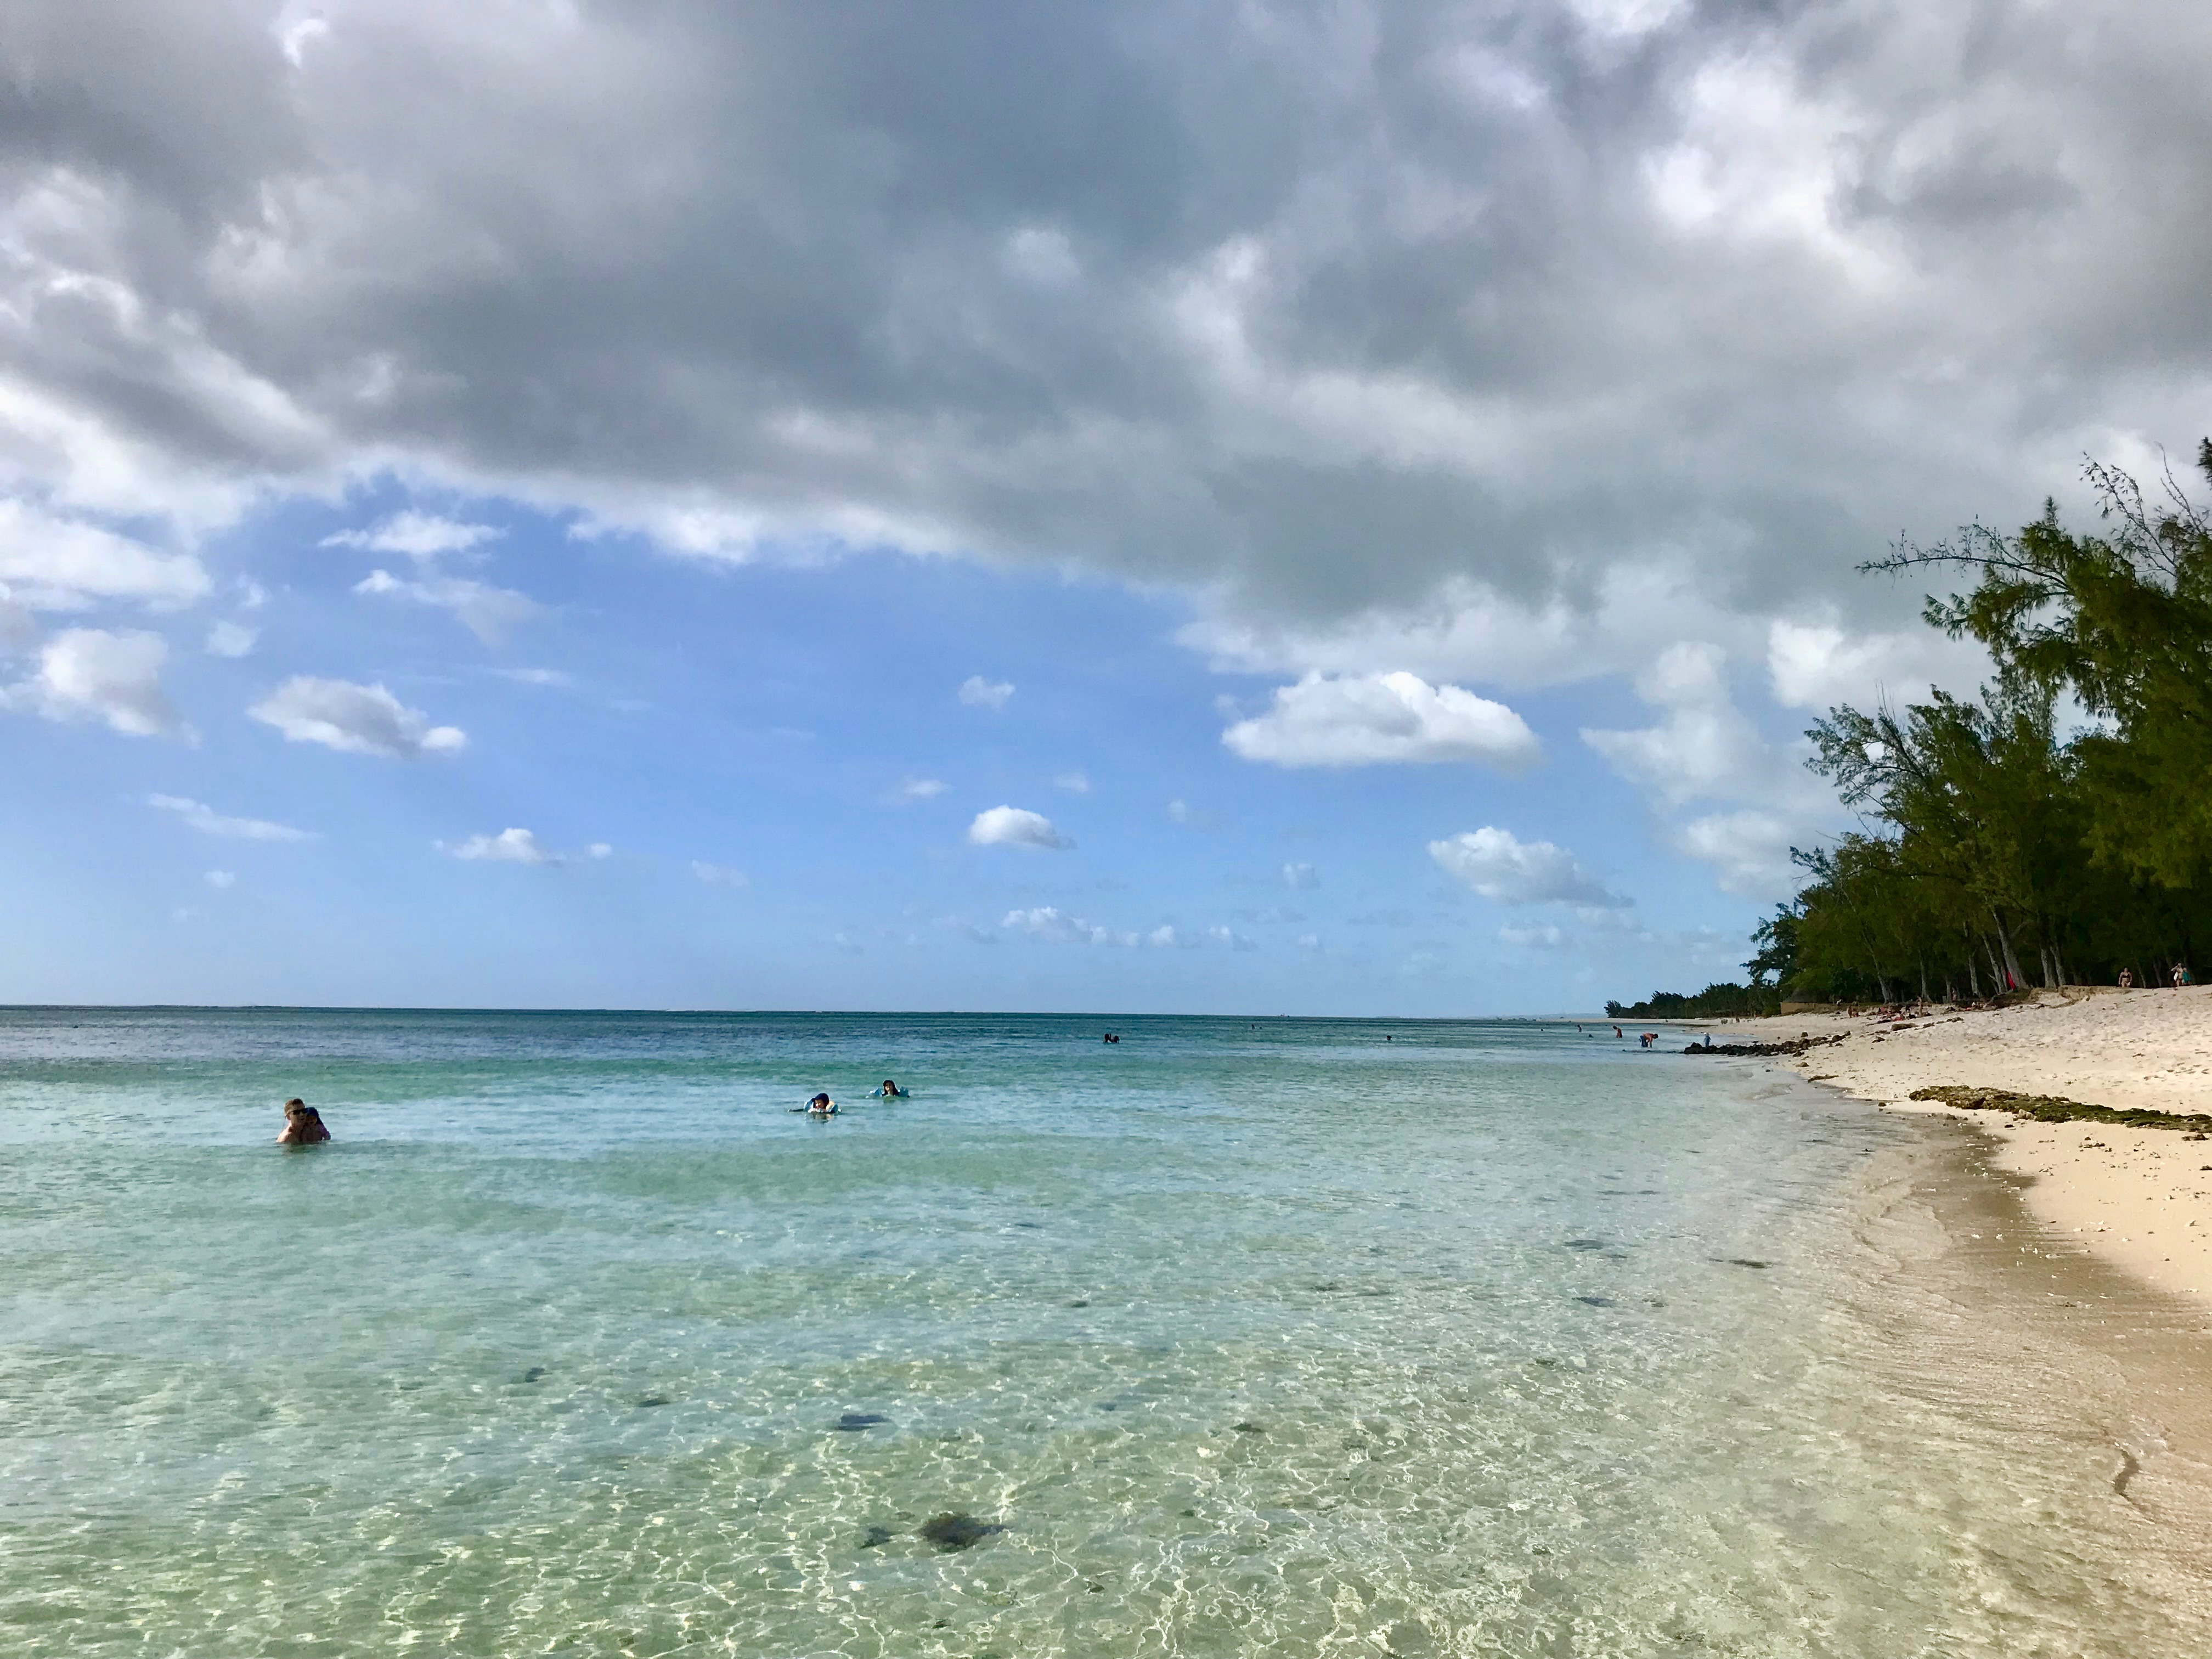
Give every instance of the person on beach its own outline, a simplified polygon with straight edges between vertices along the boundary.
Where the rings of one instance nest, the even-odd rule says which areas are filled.
[[[331,1138],[317,1109],[308,1106],[301,1099],[295,1097],[286,1102],[283,1109],[287,1122],[277,1138],[277,1145],[288,1146],[303,1146],[329,1142]]]
[[[2185,964],[2177,963],[2172,969],[2172,981],[2174,988],[2181,988],[2193,983],[2193,979],[2190,970]]]
[[[2131,969],[2124,968],[2119,972],[2118,978],[2118,988],[2124,990],[2133,988],[2134,981]]]

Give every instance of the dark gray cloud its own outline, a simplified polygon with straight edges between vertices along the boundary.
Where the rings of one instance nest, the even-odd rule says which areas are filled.
[[[1211,592],[1217,614],[1258,629],[1394,631],[1392,617],[1595,595],[1623,565],[1686,568],[1717,611],[1767,616],[1818,598],[1878,606],[1847,569],[1902,526],[1936,534],[1965,514],[2022,515],[2087,447],[2125,461],[2212,425],[2211,12],[2192,0],[2065,8],[1972,0],[1614,0],[1387,5],[637,3],[16,0],[0,17],[1,471],[49,510],[210,516],[209,478],[246,490],[386,464],[539,496],[697,551],[827,537],[1081,563]],[[1289,645],[1283,661],[1344,666]]]

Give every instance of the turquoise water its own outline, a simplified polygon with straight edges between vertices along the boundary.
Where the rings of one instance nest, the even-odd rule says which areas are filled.
[[[1032,1018],[0,1011],[0,1651],[23,1656],[473,1655],[2185,1654],[2205,1650],[2200,1613],[2142,1582],[2100,1450],[2020,1427],[2020,1409],[1957,1383],[1957,1344],[1918,1365],[1912,1335],[1950,1320],[1957,1298],[1922,1296],[1878,1228],[1923,1130],[1758,1073],[1534,1024],[1144,1019]],[[292,1152],[270,1144],[289,1093],[319,1106],[337,1140]],[[969,1547],[943,1549],[920,1531],[943,1514],[973,1518]],[[846,1108],[826,1123],[790,1110],[821,1087]],[[911,1100],[863,1098],[887,1074]]]

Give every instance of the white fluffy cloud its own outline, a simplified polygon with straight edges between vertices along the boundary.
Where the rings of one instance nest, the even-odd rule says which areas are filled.
[[[988,682],[982,676],[971,676],[960,685],[957,692],[957,700],[963,705],[1001,712],[1006,707],[1017,689],[1011,682]]]
[[[98,720],[125,735],[193,738],[161,688],[160,676],[167,657],[167,644],[158,635],[145,632],[77,629],[62,631],[46,642],[39,653],[37,670],[31,678],[0,692],[0,707],[27,708],[57,721]]]
[[[323,545],[406,555],[420,560],[433,560],[443,555],[467,550],[505,535],[504,531],[490,526],[458,521],[409,509],[392,516],[368,529],[341,532],[323,538]]]
[[[210,655],[228,659],[240,659],[250,654],[258,639],[258,630],[232,621],[220,620],[211,625],[205,639],[204,647]]]
[[[1697,802],[1715,809],[1669,828],[1677,849],[1714,867],[1723,890],[1754,896],[1776,896],[1796,885],[1788,847],[1813,841],[1838,815],[1833,797],[1802,766],[1807,744],[1771,742],[1735,704],[1729,687],[1726,653],[1711,642],[1681,642],[1668,647],[1636,682],[1638,693],[1663,716],[1653,727],[1622,731],[1584,730],[1582,737],[1625,778],[1645,789],[1662,814],[1674,814]],[[1790,646],[1810,687],[1814,665],[1826,664],[1843,679],[1855,679],[1860,665],[1835,665],[1836,657],[1823,641],[1797,639]]]
[[[511,826],[495,836],[477,835],[450,848],[440,847],[458,860],[507,862],[532,866],[558,866],[568,861],[565,856],[544,847],[532,830]]]
[[[1075,845],[1040,813],[1002,805],[979,813],[971,823],[966,836],[969,842],[977,846],[1006,845],[1035,849],[1061,850]]]
[[[0,580],[17,601],[33,609],[74,610],[94,600],[134,600],[161,606],[185,606],[206,597],[212,582],[198,558],[185,554],[164,554],[98,526],[59,518],[20,501],[0,499]]]
[[[1293,890],[1305,890],[1317,888],[1320,884],[1319,877],[1313,865],[1303,862],[1287,862],[1281,866],[1281,878],[1284,885]]]
[[[420,580],[400,578],[380,568],[354,586],[356,594],[386,596],[449,611],[482,641],[492,645],[502,642],[514,628],[538,616],[542,608],[524,593],[475,580],[434,574]]]
[[[191,799],[156,793],[149,796],[146,802],[154,808],[175,814],[186,825],[202,834],[225,838],[274,842],[301,842],[315,839],[313,833],[273,821],[222,815],[205,804]]]
[[[402,759],[456,752],[466,746],[465,733],[453,726],[432,726],[424,714],[405,707],[380,684],[364,685],[341,680],[301,676],[293,678],[248,711],[252,717],[280,731],[289,741],[318,743],[341,751]]]
[[[1133,947],[1141,942],[1136,932],[1107,928],[1048,905],[1009,911],[999,926],[1042,941]]]
[[[1510,905],[1563,902],[1616,909],[1633,902],[1611,892],[1567,850],[1548,842],[1522,842],[1504,828],[1486,827],[1428,844],[1430,855],[1443,869],[1486,898]]]
[[[1480,761],[1510,768],[1529,764],[1541,751],[1534,733],[1513,710],[1454,685],[1433,686],[1407,672],[1335,677],[1310,672],[1296,684],[1279,689],[1267,714],[1231,725],[1221,740],[1242,758],[1286,767],[1338,767],[1384,763]]]
[[[1958,693],[1970,690],[1990,672],[1992,666],[1984,650],[1970,641],[1954,641],[1933,629],[1854,635],[1836,625],[1814,625],[1777,620],[1769,629],[1767,662],[1773,696],[1783,706],[1822,712],[1844,702],[1866,708],[1884,701],[1900,703],[1925,700],[1933,684]]]

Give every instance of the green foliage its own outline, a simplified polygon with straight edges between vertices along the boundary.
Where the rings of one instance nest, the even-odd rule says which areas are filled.
[[[1747,987],[1730,982],[1716,982],[1694,995],[1656,991],[1645,1000],[1629,1006],[1610,1000],[1605,1005],[1607,1018],[1617,1020],[1632,1019],[1691,1020],[1778,1013],[1782,998],[1778,989],[1757,985]]]
[[[2212,522],[2168,477],[2162,506],[2150,507],[2133,478],[2092,462],[2106,533],[2078,536],[2061,526],[2054,506],[2014,537],[1972,527],[1930,550],[1907,546],[1868,568],[1897,573],[1945,565],[1978,573],[1972,592],[1926,602],[1930,624],[1981,641],[1996,662],[1997,678],[1972,702],[1936,693],[1901,710],[1838,708],[1812,728],[1813,766],[1862,817],[1864,829],[1797,858],[1808,884],[1756,932],[1750,971],[1810,1000],[1996,994],[2032,985],[2111,981],[2124,968],[2141,983],[2161,982],[2212,931]],[[2094,719],[2087,729],[2062,738],[2057,711],[2069,696]],[[2197,459],[2212,479],[2212,439]]]

